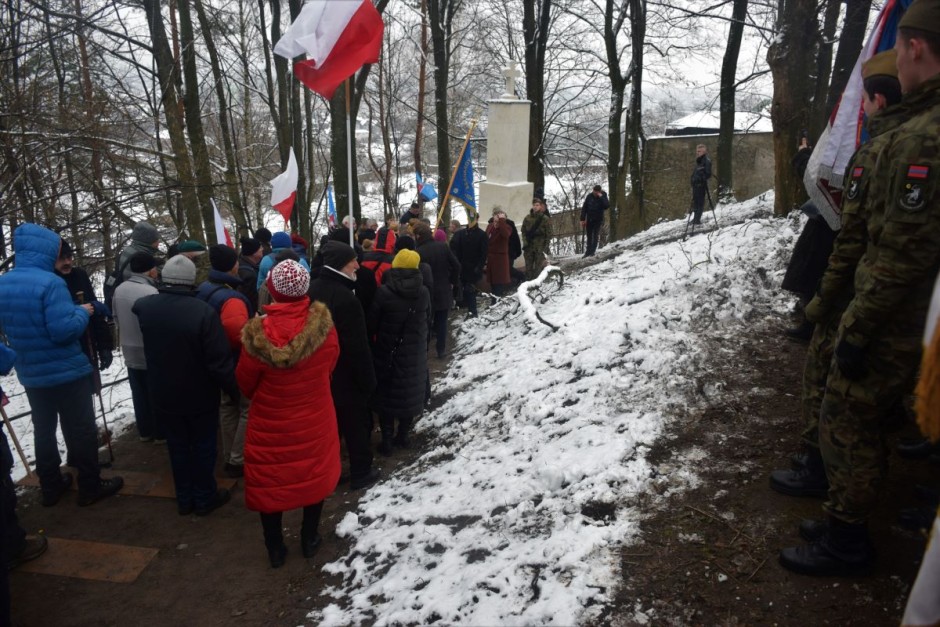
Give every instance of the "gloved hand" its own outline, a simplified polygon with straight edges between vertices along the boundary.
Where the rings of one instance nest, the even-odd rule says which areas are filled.
[[[580,224],[582,228],[586,226],[586,220],[582,220],[581,219]]]
[[[815,296],[804,308],[804,314],[807,320],[815,324],[821,323],[828,313],[828,309],[819,296]]]
[[[113,360],[113,355],[112,351],[103,351],[98,354],[99,362],[99,371],[103,371],[107,369],[112,364]]]
[[[850,380],[856,381],[864,377],[867,373],[867,367],[865,364],[865,356],[866,350],[851,343],[843,338],[838,344],[835,350],[835,356],[838,367],[844,376]]]
[[[100,315],[107,318],[112,318],[112,313],[108,307],[103,303],[97,300],[93,300],[89,302],[93,306],[95,315]]]

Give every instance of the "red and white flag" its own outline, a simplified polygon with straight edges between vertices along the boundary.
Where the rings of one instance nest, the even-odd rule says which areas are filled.
[[[274,52],[290,60],[305,54],[308,59],[296,61],[293,67],[296,78],[313,91],[329,99],[339,85],[365,64],[378,62],[380,53],[384,26],[380,15],[370,0],[313,0],[305,3],[299,15],[275,46]]]
[[[235,248],[228,232],[225,228],[219,211],[214,199],[211,200],[214,216],[214,225],[216,233],[217,244],[224,244],[234,249]]]
[[[294,205],[297,193],[298,175],[298,168],[293,149],[291,147],[290,152],[289,160],[286,171],[278,176],[270,182],[272,186],[271,205],[276,210],[282,215],[286,223],[289,221]]]

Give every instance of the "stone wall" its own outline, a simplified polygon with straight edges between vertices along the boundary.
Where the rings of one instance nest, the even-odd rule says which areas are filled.
[[[707,146],[713,165],[713,177],[709,183],[709,189],[714,201],[718,169],[716,160],[718,139],[717,135],[704,135],[661,137],[647,140],[644,151],[645,215],[640,217],[633,208],[621,213],[621,232],[628,235],[642,231],[662,219],[673,219],[686,216],[691,203],[690,177],[694,166],[696,146],[701,143]],[[735,198],[739,201],[750,199],[774,187],[774,162],[772,133],[735,134],[733,183]]]

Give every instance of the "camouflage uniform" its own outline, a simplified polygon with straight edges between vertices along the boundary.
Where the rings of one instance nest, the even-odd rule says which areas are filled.
[[[824,397],[840,321],[853,295],[853,280],[857,266],[865,251],[868,240],[867,224],[873,211],[882,211],[881,207],[866,201],[874,169],[881,151],[889,142],[895,129],[909,118],[907,110],[898,104],[883,110],[871,118],[868,125],[870,141],[859,148],[853,156],[846,171],[846,179],[849,183],[841,205],[842,225],[815,296],[805,308],[805,316],[816,325],[808,350],[804,369],[802,395],[802,415],[805,426],[801,436],[804,445],[814,448],[819,448],[818,430],[820,409]]]
[[[531,280],[537,277],[545,262],[545,254],[548,249],[549,242],[552,232],[550,218],[546,211],[538,212],[530,211],[529,215],[525,218],[522,224],[522,233],[524,241],[524,256],[527,280]]]
[[[844,359],[845,366],[863,366],[854,380],[844,374],[837,358],[830,372],[820,413],[819,442],[830,485],[829,499],[824,507],[829,514],[848,524],[864,524],[873,508],[886,467],[881,424],[893,406],[910,387],[918,365],[924,323],[935,277],[940,269],[940,192],[936,188],[940,170],[940,76],[935,76],[907,94],[899,106],[911,118],[888,136],[868,184],[866,203],[873,208],[867,222],[868,244],[855,273],[855,294],[839,324],[837,347],[844,341],[848,349],[855,347],[855,360]]]

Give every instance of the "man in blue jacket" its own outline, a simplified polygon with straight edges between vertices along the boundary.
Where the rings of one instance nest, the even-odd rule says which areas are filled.
[[[15,366],[18,377],[26,392],[32,412],[36,457],[36,470],[39,477],[43,506],[54,506],[72,481],[72,475],[60,471],[61,460],[56,439],[56,425],[60,423],[70,457],[78,471],[79,505],[85,506],[118,492],[123,485],[122,478],[100,479],[97,454],[97,436],[93,403],[92,366],[79,345],[95,307],[91,304],[79,305],[74,304],[64,281],[53,272],[60,252],[61,238],[51,230],[27,222],[15,230],[13,243],[16,256],[16,267],[0,277],[0,325],[16,355]]]

